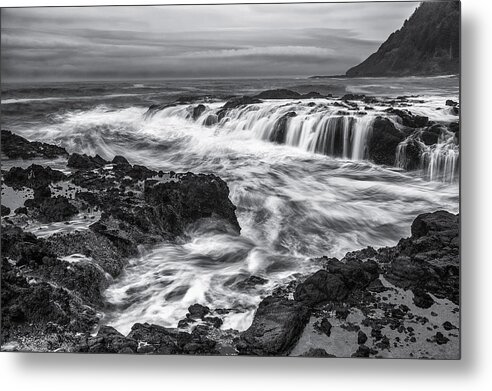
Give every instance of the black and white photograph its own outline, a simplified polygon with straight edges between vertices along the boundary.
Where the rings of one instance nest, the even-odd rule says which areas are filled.
[[[4,7],[1,13],[1,351],[135,355],[258,356],[312,358],[358,358],[459,360],[461,356],[460,114],[461,60],[461,5],[460,1],[314,3],[84,6],[48,7]]]

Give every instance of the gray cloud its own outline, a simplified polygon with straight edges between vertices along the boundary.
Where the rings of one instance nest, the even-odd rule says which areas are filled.
[[[377,49],[380,44],[411,15],[418,3],[396,3],[344,3],[271,5],[178,6],[22,8],[2,9],[1,20],[2,29],[1,74],[3,81],[38,80],[42,81],[116,78],[217,77],[306,76],[316,74],[338,74],[361,61]]]

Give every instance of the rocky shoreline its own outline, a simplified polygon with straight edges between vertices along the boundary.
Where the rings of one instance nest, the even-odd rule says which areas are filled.
[[[413,223],[411,237],[401,240],[395,247],[376,249],[370,247],[346,254],[343,259],[323,258],[315,260],[324,267],[312,275],[302,277],[285,286],[280,286],[261,301],[250,327],[244,332],[222,329],[222,318],[230,309],[206,307],[196,302],[175,328],[165,328],[158,325],[135,323],[127,336],[104,324],[104,291],[123,270],[128,260],[144,249],[165,241],[174,241],[184,234],[186,227],[203,219],[211,220],[215,229],[235,235],[241,234],[226,182],[214,175],[155,171],[139,165],[132,165],[121,155],[108,162],[101,157],[67,153],[63,148],[26,140],[8,131],[2,131],[2,156],[12,159],[66,158],[66,169],[60,171],[38,163],[2,171],[2,266],[1,281],[2,327],[2,350],[111,353],[287,356],[330,357],[382,357],[459,358],[459,215],[439,211],[418,216]],[[36,236],[36,227],[40,224],[60,224],[60,231],[45,237]],[[23,205],[15,207],[4,203],[8,194],[24,200]]]

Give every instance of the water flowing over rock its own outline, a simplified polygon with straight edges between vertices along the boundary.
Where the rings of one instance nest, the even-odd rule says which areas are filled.
[[[436,124],[412,134],[404,140],[397,146],[396,161],[397,166],[408,170],[419,169],[423,170],[426,178],[433,181],[453,182],[457,178],[459,171],[459,145],[453,125],[446,126]]]
[[[41,223],[64,222],[82,210],[97,208],[102,212],[98,221],[90,225],[90,230],[76,231],[55,234],[42,239],[15,226],[13,221],[2,219],[2,341],[13,341],[23,348],[34,349],[37,343],[47,344],[52,332],[59,335],[59,343],[52,345],[71,351],[131,353],[137,351],[136,342],[130,337],[125,337],[112,328],[103,327],[96,337],[84,337],[100,320],[99,310],[104,304],[102,294],[111,282],[111,277],[120,273],[128,256],[136,254],[138,246],[176,238],[183,233],[186,227],[201,219],[216,219],[232,233],[238,234],[240,230],[235,213],[235,207],[228,198],[229,190],[224,181],[214,175],[176,174],[165,176],[142,166],[132,165],[122,156],[116,156],[111,167],[103,158],[72,154],[72,165],[79,170],[68,176],[59,171],[33,164],[26,169],[15,167],[4,173],[4,182],[16,189],[32,188],[35,197],[26,201],[25,215]],[[179,352],[192,354],[213,353],[215,343],[197,331],[179,345]],[[75,196],[69,200],[63,196],[53,196],[59,184],[73,189]],[[205,318],[205,321],[220,328],[221,319]],[[29,339],[22,337],[27,332]]]
[[[370,160],[377,164],[399,167],[406,170],[423,170],[427,179],[452,182],[458,177],[459,165],[458,136],[454,125],[450,123],[433,123],[428,116],[417,114],[403,107],[412,101],[405,97],[398,99],[375,98],[360,94],[346,94],[341,99],[316,97],[317,101],[307,103],[302,101],[305,96],[294,91],[286,90],[269,90],[252,97],[246,96],[233,98],[221,106],[216,104],[192,106],[180,105],[164,108],[160,115],[172,117],[182,117],[193,120],[207,127],[214,127],[225,132],[236,131],[249,131],[262,140],[296,147],[310,152],[353,161]],[[359,111],[359,104],[368,104],[375,104],[369,111]],[[265,102],[257,98],[275,99],[275,102]]]
[[[260,140],[296,147],[309,152],[352,161],[368,160],[378,164],[398,167],[407,170],[422,170],[429,181],[455,182],[459,174],[459,129],[448,120],[449,113],[445,110],[430,112],[417,106],[425,102],[414,96],[393,98],[375,97],[351,93],[338,98],[313,93],[303,94],[285,89],[264,91],[254,96],[233,97],[224,103],[210,101],[197,105],[179,103],[163,106],[158,111],[161,118],[184,118],[224,133],[247,131]],[[307,97],[314,101],[306,102]],[[435,121],[441,116],[443,120]]]
[[[404,134],[395,127],[395,126],[389,119],[378,117],[374,122],[372,130],[372,136],[369,143],[368,150],[369,156],[376,164],[394,165],[396,158],[396,150],[401,141],[404,139]]]

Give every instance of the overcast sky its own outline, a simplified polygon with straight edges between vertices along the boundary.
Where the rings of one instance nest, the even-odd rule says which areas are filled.
[[[418,2],[394,3],[246,5],[109,7],[21,8],[1,9],[1,81],[35,81],[211,77],[249,77],[298,76],[342,74],[349,68],[356,65],[377,49],[390,33],[399,28],[418,6]]]

